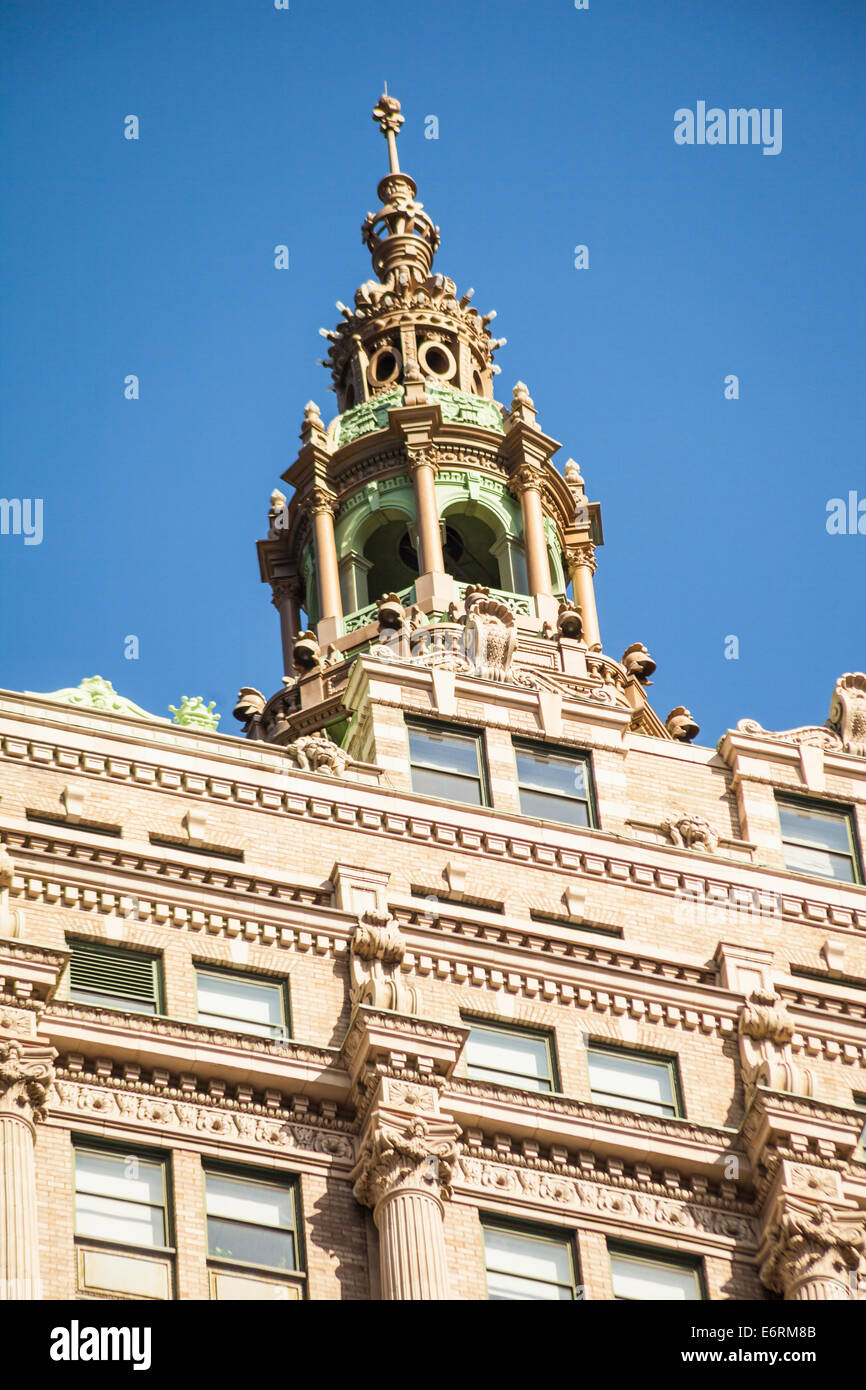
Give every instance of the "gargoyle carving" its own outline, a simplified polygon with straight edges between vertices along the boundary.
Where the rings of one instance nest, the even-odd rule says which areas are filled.
[[[329,738],[322,730],[311,734],[300,736],[286,746],[286,751],[300,770],[324,773],[339,777],[344,775],[349,755]]]
[[[748,1101],[756,1086],[809,1096],[813,1095],[813,1078],[810,1070],[795,1061],[791,1044],[795,1029],[784,1001],[775,991],[758,990],[751,993],[740,1014],[738,1028],[742,1075]]]
[[[350,947],[350,997],[353,1005],[363,1004],[404,1014],[414,1014],[418,1012],[417,990],[401,978],[399,967],[405,955],[406,944],[394,919],[384,912],[368,911],[361,919],[353,934]]]
[[[700,848],[714,855],[718,849],[718,835],[711,825],[705,818],[682,811],[676,811],[663,822],[661,827],[669,836],[673,844],[679,848],[696,849]]]

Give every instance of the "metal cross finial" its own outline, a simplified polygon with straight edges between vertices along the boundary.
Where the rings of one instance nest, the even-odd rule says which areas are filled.
[[[399,100],[387,94],[387,84],[385,84],[385,90],[373,112],[373,118],[379,125],[387,140],[391,173],[400,173],[396,143],[396,137],[405,119],[401,113],[401,106]]]

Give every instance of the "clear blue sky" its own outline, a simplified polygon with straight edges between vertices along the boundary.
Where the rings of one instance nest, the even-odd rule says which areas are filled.
[[[543,428],[579,461],[606,525],[596,582],[605,648],[615,656],[640,639],[659,661],[651,697],[662,716],[677,703],[689,705],[708,744],[744,715],[775,728],[824,720],[836,675],[866,666],[866,536],[826,534],[827,499],[866,489],[864,461],[864,90],[866,5],[855,0],[595,0],[582,12],[570,0],[296,1],[283,13],[268,0],[39,0],[2,3],[3,356],[0,496],[44,499],[44,542],[1,536],[0,685],[48,692],[97,672],[145,708],[161,713],[183,693],[215,699],[230,733],[232,700],[242,683],[274,692],[282,676],[277,616],[258,577],[254,540],[265,532],[268,495],[294,456],[304,403],[314,397],[327,420],[335,411],[317,330],[372,272],[358,231],[385,166],[384,143],[369,115],[385,79],[404,105],[401,158],[443,234],[436,265],[498,314],[502,399],[518,378],[529,383]],[[701,102],[783,110],[783,151],[674,144],[674,110]],[[273,269],[275,244],[290,246],[291,270]],[[124,400],[126,374],[140,376],[141,399]],[[140,637],[140,660],[123,659],[125,635]],[[140,140],[122,138],[127,114],[140,116]],[[590,246],[590,269],[572,268],[577,243]],[[739,375],[740,400],[723,399],[726,374]],[[424,139],[424,116],[439,116],[439,140]],[[740,660],[724,659],[727,635],[739,637]]]

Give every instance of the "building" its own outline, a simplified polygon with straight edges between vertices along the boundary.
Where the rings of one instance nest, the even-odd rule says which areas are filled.
[[[339,413],[328,426],[309,403],[286,496],[275,491],[259,561],[280,616],[286,680],[269,698],[245,686],[236,708],[244,737],[218,732],[200,701],[184,701],[173,722],[138,709],[97,677],[51,695],[0,693],[0,962],[0,1277],[6,1298],[295,1299],[851,1299],[863,1296],[866,1068],[866,674],[840,677],[826,723],[775,734],[744,720],[710,750],[684,706],[661,718],[647,699],[654,662],[640,643],[615,659],[604,650],[593,594],[601,515],[573,461],[560,472],[526,386],[518,384],[508,407],[496,403],[490,322],[432,265],[439,238],[397,156],[400,104],[385,95],[373,113],[386,137],[390,164],[363,232],[375,270],[328,338]]]

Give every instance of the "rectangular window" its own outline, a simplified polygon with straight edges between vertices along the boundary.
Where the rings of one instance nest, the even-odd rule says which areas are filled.
[[[581,753],[548,752],[539,745],[514,743],[521,811],[524,816],[578,826],[595,826],[590,780],[590,764],[588,756]]]
[[[593,1044],[587,1050],[592,1101],[596,1103],[643,1113],[673,1117],[681,1115],[676,1070],[676,1060],[672,1058],[659,1058]]]
[[[244,976],[233,973],[197,969],[198,1022],[244,1034],[274,1040],[286,1039],[290,1034],[287,989],[284,982]]]
[[[842,807],[830,807],[795,798],[776,796],[786,866],[791,872],[818,876],[844,882],[861,882],[852,810]]]
[[[477,734],[458,733],[429,725],[407,721],[410,765],[413,791],[421,794],[474,805],[488,805],[481,736]]]
[[[145,1248],[165,1248],[168,1244],[168,1231],[165,1160],[161,1158],[151,1159],[128,1153],[75,1146],[75,1207],[77,1236]]]
[[[488,1297],[491,1301],[514,1300],[541,1300],[574,1301],[577,1296],[572,1236],[541,1227],[526,1229],[484,1220],[483,1231]]]
[[[297,1203],[297,1186],[293,1180],[257,1179],[209,1168],[205,1173],[206,1208],[209,1256],[238,1263],[291,1272],[299,1270]]]
[[[470,1025],[470,1033],[466,1046],[467,1075],[472,1078],[539,1092],[550,1092],[556,1089],[552,1038],[551,1034],[478,1022],[471,1018],[463,1020]]]
[[[658,1300],[701,1301],[705,1297],[700,1260],[611,1244],[609,1250],[614,1296],[615,1300],[643,1301]]]
[[[68,942],[71,953],[69,967],[70,999],[80,1002],[146,1014],[155,1014],[162,1011],[162,976],[160,959],[152,955],[91,941],[72,940]]]

